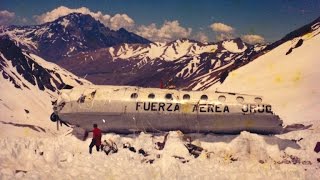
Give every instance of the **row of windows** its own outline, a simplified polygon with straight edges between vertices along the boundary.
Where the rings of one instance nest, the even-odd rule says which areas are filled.
[[[219,101],[221,102],[225,102],[226,98],[224,95],[220,95],[218,98]],[[165,95],[165,99],[171,100],[173,99],[172,94],[169,93]],[[244,98],[241,96],[239,96],[235,99],[240,103],[244,102]],[[190,99],[190,95],[188,94],[184,94],[183,96],[183,100],[188,100]],[[262,101],[263,100],[259,97],[257,97],[254,99],[256,103],[261,103]],[[138,94],[136,93],[132,93],[131,96],[132,99],[134,99],[138,98]],[[150,93],[148,96],[149,99],[153,99],[155,98],[155,94],[154,93]],[[208,96],[207,95],[203,95],[199,98],[202,100],[208,100]]]

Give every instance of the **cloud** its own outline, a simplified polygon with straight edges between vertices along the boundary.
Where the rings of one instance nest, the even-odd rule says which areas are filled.
[[[265,40],[262,36],[258,35],[249,34],[241,36],[241,39],[245,42],[249,44],[253,44],[264,43],[265,41]]]
[[[8,25],[13,19],[14,21],[15,15],[15,13],[14,12],[10,12],[6,10],[2,10],[1,12],[0,10],[0,25]]]
[[[26,18],[20,18],[20,21],[23,23],[27,23],[28,21],[28,19]]]
[[[214,23],[210,25],[210,27],[212,30],[212,31],[216,32],[216,37],[215,37],[217,41],[220,41],[232,39],[235,37],[235,28],[232,27],[223,23],[219,22],[218,23]]]
[[[221,41],[233,39],[235,38],[234,34],[230,33],[220,33],[216,35],[216,39],[217,41]]]
[[[205,33],[200,31],[201,32],[199,32],[194,36],[194,40],[195,39],[199,41],[204,43],[208,42],[209,38],[208,37]]]
[[[114,15],[114,16],[110,18],[110,22],[109,24],[111,25],[112,29],[119,29],[123,27],[128,29],[129,28],[133,27],[135,22],[134,21],[134,20],[127,15],[125,14],[118,14]]]
[[[136,33],[141,36],[151,40],[154,41],[163,42],[167,42],[172,41],[176,39],[189,37],[192,31],[192,28],[185,28],[179,25],[181,24],[176,20],[172,21],[165,21],[163,25],[159,28],[158,29],[155,23],[145,26],[147,25],[144,25],[138,26],[135,32]]]
[[[232,33],[235,29],[232,27],[222,23],[214,23],[210,25],[211,29],[216,32],[225,33]]]
[[[53,21],[60,17],[67,15],[71,13],[79,13],[86,14],[90,15],[97,20],[98,20],[106,26],[112,29],[116,30],[122,27],[128,29],[132,28],[133,27],[135,23],[133,19],[131,18],[126,14],[116,14],[113,16],[107,14],[103,14],[101,11],[93,12],[89,9],[85,7],[82,7],[77,9],[73,9],[63,6],[61,6],[51,11],[35,16],[35,18],[36,22],[40,24]]]

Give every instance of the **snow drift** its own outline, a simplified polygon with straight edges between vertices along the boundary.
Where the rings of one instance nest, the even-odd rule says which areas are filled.
[[[229,73],[229,74],[224,83],[216,84],[209,88],[225,91],[236,91],[239,93],[244,93],[262,95],[266,101],[273,105],[273,110],[283,119],[285,124],[296,123],[308,121],[319,121],[320,97],[320,86],[318,82],[320,78],[320,71],[318,67],[320,66],[319,55],[320,40],[319,27],[314,31],[286,42],[250,63],[249,64]]]

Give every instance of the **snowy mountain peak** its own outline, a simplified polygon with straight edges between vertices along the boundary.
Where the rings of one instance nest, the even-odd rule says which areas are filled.
[[[221,42],[221,43],[223,47],[224,48],[229,51],[232,52],[236,53],[240,53],[246,50],[247,49],[247,45],[239,38],[235,38],[237,39],[226,40]]]
[[[35,55],[31,54],[27,52],[23,52],[8,36],[0,37],[0,70],[4,79],[6,79],[12,83],[16,88],[23,89],[35,89],[31,87],[34,86],[38,89],[44,91],[48,91],[55,92],[59,89],[64,85],[72,85],[70,86],[85,84],[91,84],[87,81],[79,78],[56,65],[50,63]]]
[[[122,28],[117,31],[111,30],[89,15],[78,13],[73,13],[60,17],[54,21],[35,26],[25,26],[21,27],[13,26],[0,30],[0,35],[9,35],[21,48],[25,48],[36,54],[37,54],[44,58],[53,62],[57,61],[64,57],[67,57],[80,52],[88,51],[118,45],[124,43],[135,44],[133,43],[144,44],[152,42]]]

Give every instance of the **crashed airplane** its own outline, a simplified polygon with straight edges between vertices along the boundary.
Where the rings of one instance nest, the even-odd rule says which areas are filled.
[[[63,89],[57,101],[54,106],[54,111],[51,116],[52,121],[61,121],[79,127],[88,132],[92,129],[92,124],[96,123],[102,131],[106,132],[125,133],[132,133],[141,131],[150,132],[159,132],[175,130],[179,130],[185,133],[205,133],[209,132],[218,133],[238,133],[242,131],[247,131],[265,134],[276,134],[282,131],[282,121],[278,116],[273,113],[271,104],[264,103],[261,96],[225,92],[211,91],[189,91],[169,89],[151,88],[146,88],[130,86],[109,86],[92,85],[88,86],[80,86],[69,89]]]

